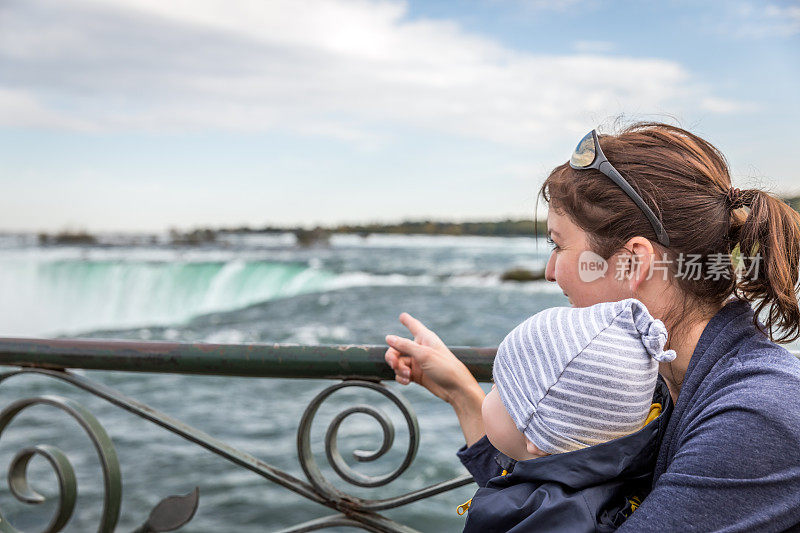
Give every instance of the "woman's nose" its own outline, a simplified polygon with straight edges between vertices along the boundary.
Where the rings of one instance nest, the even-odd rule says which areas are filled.
[[[554,282],[556,281],[555,272],[555,268],[556,256],[555,251],[552,251],[548,260],[545,270],[545,278],[547,281]]]

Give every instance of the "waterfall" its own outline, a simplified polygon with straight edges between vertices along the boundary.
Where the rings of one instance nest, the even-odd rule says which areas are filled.
[[[41,335],[66,334],[96,329],[180,323],[200,314],[231,310],[266,301],[324,289],[337,275],[328,271],[310,267],[306,264],[240,260],[196,262],[113,261],[64,259],[44,260],[35,256],[0,258],[0,335]]]

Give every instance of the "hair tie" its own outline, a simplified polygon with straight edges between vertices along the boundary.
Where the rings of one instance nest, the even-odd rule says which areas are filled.
[[[744,195],[740,189],[731,187],[728,191],[726,198],[729,205],[731,209],[738,209],[744,207],[743,197]]]

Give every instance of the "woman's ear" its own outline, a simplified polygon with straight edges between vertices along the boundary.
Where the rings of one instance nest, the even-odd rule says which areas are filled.
[[[643,237],[638,236],[632,238],[626,243],[624,247],[627,253],[620,256],[621,260],[627,261],[616,274],[623,274],[626,282],[631,293],[636,293],[642,282],[648,279],[652,276],[653,263],[655,258],[653,245],[649,240]]]

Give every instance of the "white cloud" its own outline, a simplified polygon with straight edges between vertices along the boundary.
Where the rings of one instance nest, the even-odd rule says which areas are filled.
[[[56,111],[48,109],[31,94],[20,90],[11,90],[0,87],[0,127],[7,126],[29,128],[46,128],[80,130],[92,130],[91,125],[79,119],[68,116]]]
[[[787,38],[800,34],[800,3],[795,0],[786,5],[782,5],[744,2],[739,5],[723,23],[721,30],[730,35],[748,38]]]
[[[119,0],[112,4],[97,0],[47,2],[43,0],[10,0],[0,7],[0,88],[22,104],[3,118],[3,124],[86,129],[180,131],[216,129],[240,131],[285,131],[336,138],[357,143],[370,143],[395,125],[485,139],[505,144],[531,145],[556,134],[573,136],[586,130],[596,120],[621,113],[684,112],[698,108],[722,114],[741,107],[722,100],[694,81],[679,63],[661,59],[638,59],[598,54],[542,55],[514,51],[488,39],[470,34],[448,20],[408,20],[406,4],[394,1],[287,0],[270,2],[210,0]]]
[[[795,35],[800,34],[800,2],[799,4],[784,6],[772,5],[768,5],[765,10],[765,16],[776,21],[778,30],[786,35]]]
[[[750,112],[758,110],[758,106],[752,103],[746,102],[740,102],[732,100],[714,97],[707,97],[702,99],[701,104],[701,108],[714,113],[725,114],[729,114],[741,112]]]
[[[607,41],[578,41],[573,44],[573,48],[576,52],[592,54],[601,54],[615,51],[617,47],[615,43]]]
[[[600,3],[596,0],[512,0],[519,8],[534,12],[537,11],[565,11],[571,9],[578,9],[583,13],[597,8]]]

